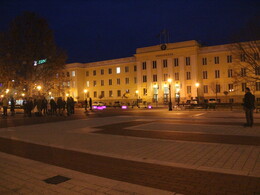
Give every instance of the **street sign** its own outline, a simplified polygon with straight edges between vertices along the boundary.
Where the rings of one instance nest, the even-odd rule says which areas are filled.
[[[46,63],[47,61],[47,59],[40,59],[42,60],[34,61],[34,66],[35,66]]]

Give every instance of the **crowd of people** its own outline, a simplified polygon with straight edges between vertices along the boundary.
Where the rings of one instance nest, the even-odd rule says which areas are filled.
[[[73,98],[68,96],[67,100],[66,100],[61,97],[57,98],[57,100],[51,99],[48,101],[44,96],[40,96],[35,98],[30,97],[28,98],[24,98],[22,102],[22,108],[24,112],[24,117],[30,117],[34,114],[36,116],[42,116],[51,115],[62,116],[66,115],[69,116],[75,112],[75,102]],[[9,100],[7,97],[3,97],[1,101],[0,102],[0,108],[2,107],[3,108],[3,112],[2,117],[5,118],[7,117],[7,112],[9,106],[10,108],[11,117],[15,115],[15,101],[13,97],[12,96]]]

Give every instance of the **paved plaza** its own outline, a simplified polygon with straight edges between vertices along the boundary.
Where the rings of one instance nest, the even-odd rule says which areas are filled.
[[[80,108],[73,117],[40,117],[24,118],[20,115],[6,119],[0,119],[0,194],[156,194],[238,194],[253,195],[260,194],[260,113],[255,113],[255,125],[251,128],[242,127],[245,121],[244,113],[240,111],[174,111],[170,112],[166,109],[156,109],[152,110],[140,109],[121,110],[117,109],[110,109],[91,112],[85,114]],[[66,179],[55,184],[51,184],[45,181],[55,176]]]

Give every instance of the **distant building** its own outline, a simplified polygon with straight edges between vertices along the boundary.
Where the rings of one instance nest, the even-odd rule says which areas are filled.
[[[201,102],[207,102],[210,98],[220,102],[242,102],[246,83],[234,83],[234,71],[235,63],[228,45],[222,45],[203,47],[196,40],[152,46],[137,49],[133,57],[124,58],[88,63],[74,63],[66,65],[67,76],[72,79],[68,84],[70,88],[66,93],[82,102],[87,97],[93,98],[93,101],[100,101],[113,104],[116,101],[127,103],[131,103],[139,98],[142,103],[155,103],[161,104],[169,102],[169,86],[168,79],[172,78],[171,87],[171,96],[173,102],[186,102],[189,100],[197,99]],[[258,101],[260,101],[260,86],[254,92]]]

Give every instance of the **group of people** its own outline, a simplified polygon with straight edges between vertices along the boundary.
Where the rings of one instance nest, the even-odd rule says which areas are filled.
[[[22,103],[22,107],[24,111],[24,117],[31,117],[33,113],[36,116],[40,116],[53,115],[62,116],[66,114],[69,116],[75,112],[75,102],[73,98],[68,96],[67,100],[66,100],[61,97],[60,97],[55,101],[54,99],[50,99],[49,101],[43,96],[39,97],[33,98],[32,97],[26,98],[23,99]],[[10,104],[10,110],[11,116],[15,116],[15,101],[13,97],[12,96],[9,100],[7,97],[3,97],[1,101],[0,102],[0,108],[3,107],[3,112],[2,117],[5,118],[7,117],[7,111]]]

